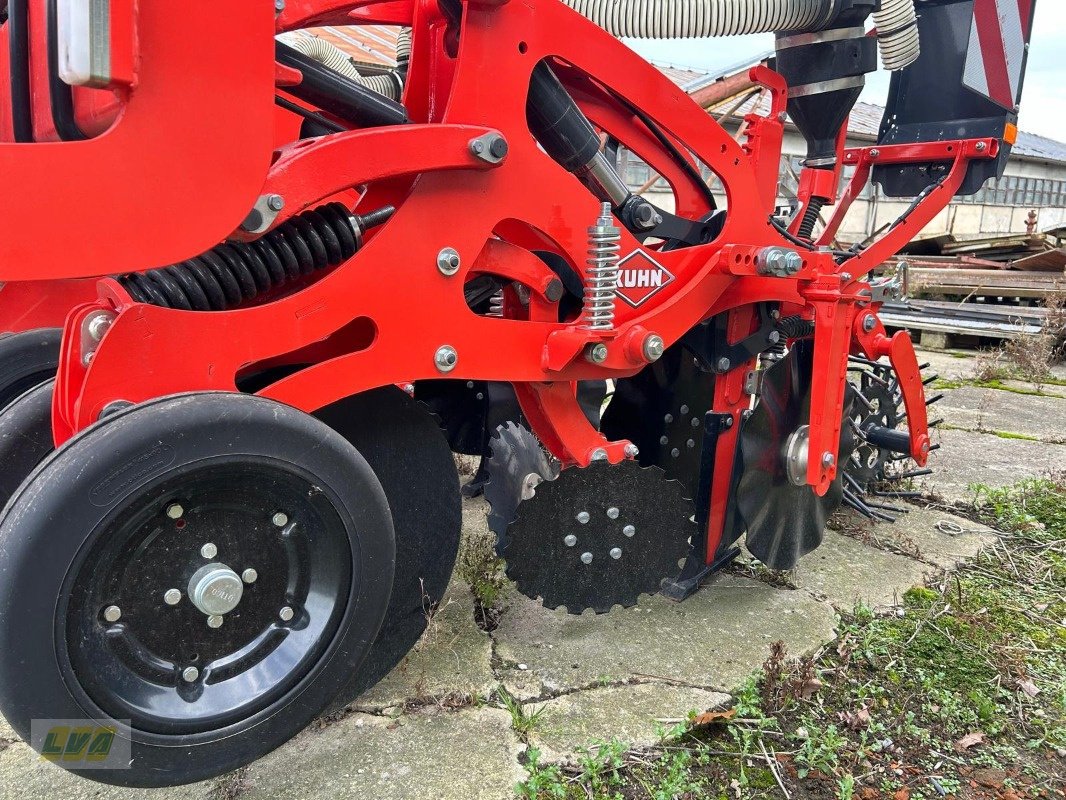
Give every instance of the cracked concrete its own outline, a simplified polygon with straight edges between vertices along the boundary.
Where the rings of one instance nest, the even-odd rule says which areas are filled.
[[[850,608],[858,600],[883,608],[933,572],[951,568],[995,539],[995,532],[937,508],[914,508],[892,525],[848,524],[849,537],[829,530],[824,545],[786,576],[797,588],[786,588],[734,574],[719,575],[683,604],[645,595],[635,608],[573,618],[506,589],[499,627],[490,634],[475,626],[471,589],[456,578],[424,641],[389,677],[357,702],[347,714],[318,723],[238,776],[160,792],[127,790],[87,783],[41,761],[0,721],[0,800],[50,796],[142,800],[161,798],[331,798],[339,796],[507,800],[523,774],[520,756],[527,745],[541,748],[548,759],[572,758],[578,749],[612,737],[638,746],[656,740],[657,726],[727,702],[729,694],[763,663],[773,642],[782,639],[793,656],[822,647],[835,637],[836,608]],[[920,487],[952,500],[970,500],[969,483],[1001,485],[1066,467],[1066,445],[1010,439],[958,429],[940,433],[943,449],[933,455],[934,476],[915,481]],[[1066,400],[962,387],[932,408],[958,428],[971,427],[981,414],[984,426],[1050,438],[1066,416]],[[541,713],[524,738],[515,732],[496,692],[499,685],[526,704],[526,713]],[[465,502],[464,534],[469,542],[486,537],[482,500]],[[971,377],[974,360],[936,355],[944,377]],[[454,710],[457,696],[466,696],[469,704]]]

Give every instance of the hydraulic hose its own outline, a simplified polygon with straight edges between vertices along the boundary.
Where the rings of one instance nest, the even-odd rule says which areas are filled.
[[[282,36],[283,41],[294,49],[313,59],[324,66],[392,100],[399,100],[403,85],[395,74],[364,76],[358,71],[349,58],[343,51],[328,41],[313,35]]]
[[[784,31],[805,32],[821,30],[833,18],[837,4],[836,0],[562,0],[569,6],[615,36],[648,39],[677,38],[700,38]]]
[[[880,11],[872,12],[877,31],[877,36],[883,67],[889,71],[901,70],[915,62],[920,54],[919,32],[914,0],[882,0]]]

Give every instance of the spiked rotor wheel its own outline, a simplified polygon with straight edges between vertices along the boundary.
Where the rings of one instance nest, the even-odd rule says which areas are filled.
[[[560,467],[546,453],[535,436],[526,428],[509,421],[498,428],[490,443],[490,456],[486,463],[487,482],[484,489],[485,499],[489,502],[488,525],[497,537],[496,549],[501,556],[509,541],[508,528],[515,519],[518,507],[522,501],[532,499],[538,486],[545,481],[558,477]]]
[[[805,481],[807,458],[805,438],[812,384],[813,343],[805,340],[796,343],[787,356],[765,372],[759,403],[744,428],[740,443],[742,464],[737,491],[738,509],[747,526],[747,547],[761,562],[774,569],[791,569],[801,557],[817,548],[821,543],[827,519],[841,504],[843,494],[842,479],[838,476],[824,496],[820,498]],[[841,461],[850,456],[850,449],[854,444],[845,425],[840,451]],[[845,401],[845,416],[852,400],[850,391]]]
[[[690,549],[690,539],[696,530],[692,507],[678,481],[667,480],[659,468],[643,468],[630,460],[616,465],[595,461],[589,468],[565,468],[556,479],[541,484],[534,497],[520,504],[516,520],[509,527],[509,543],[502,553],[507,563],[507,573],[523,594],[535,599],[539,597],[547,608],[565,607],[569,613],[578,614],[589,608],[604,614],[615,605],[634,606],[640,594],[658,592],[663,579],[675,575]]]
[[[682,346],[674,346],[660,359],[631,378],[619,380],[612,398],[603,416],[601,430],[611,440],[627,439],[638,445],[640,464],[645,467],[654,465],[663,469],[667,477],[680,481],[689,497],[695,499],[698,487],[705,415],[712,408],[715,376],[701,369],[696,359]]]

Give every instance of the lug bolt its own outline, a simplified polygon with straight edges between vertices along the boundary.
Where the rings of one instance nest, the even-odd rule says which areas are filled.
[[[590,514],[586,511],[580,511],[576,516],[576,520],[581,524],[587,524],[590,519]]]
[[[439,372],[444,373],[452,371],[456,366],[458,359],[457,351],[451,345],[443,345],[435,352],[434,361],[436,367]]]
[[[217,546],[212,543],[205,543],[202,547],[200,552],[202,557],[206,559],[212,559],[216,557],[218,552]]]
[[[121,618],[122,614],[121,609],[115,605],[106,607],[103,613],[104,618],[107,622],[112,623],[118,622]]]
[[[624,452],[627,457],[635,457],[639,455],[639,448],[635,444],[631,443],[625,446]]]
[[[288,524],[289,520],[288,516],[283,512],[278,512],[273,515],[272,520],[273,525],[277,527],[282,528]]]
[[[672,423],[674,420],[674,418],[672,414],[666,414],[664,417],[664,422],[668,424]]]
[[[577,542],[577,536],[571,534],[564,537],[564,543],[569,547],[574,547]]]
[[[453,248],[449,247],[445,247],[438,252],[437,261],[437,265],[440,272],[446,276],[453,276],[459,271],[461,264],[461,260],[458,252]]]
[[[645,359],[649,362],[655,362],[665,353],[665,345],[663,339],[656,334],[649,334],[644,340],[642,350]]]
[[[179,520],[184,514],[184,509],[179,503],[171,503],[166,509],[166,516],[173,520]]]
[[[241,577],[243,582],[247,584],[252,584],[257,580],[258,574],[256,570],[252,568],[248,568],[243,571]]]
[[[677,448],[673,448],[671,451],[671,456],[675,458],[678,458],[680,454],[680,450]]]
[[[686,405],[682,405],[679,410],[681,414],[687,414],[689,411],[689,407]]]
[[[592,563],[593,557],[592,553],[588,552],[585,552],[581,555],[580,559],[584,564],[588,565]]]
[[[607,509],[606,513],[608,517],[613,520],[618,518],[620,514],[619,508],[615,507],[611,507]]]
[[[216,629],[222,626],[223,622],[223,617],[219,615],[212,615],[207,617],[207,625],[211,628]]]
[[[612,559],[617,560],[621,558],[622,554],[622,550],[617,547],[611,549],[609,553]]]
[[[661,437],[660,438],[660,444],[666,446],[669,442],[669,437],[665,435]]]
[[[172,606],[176,605],[181,601],[182,595],[181,591],[175,588],[170,588],[164,594],[164,602],[168,605]]]
[[[601,342],[590,346],[586,352],[586,360],[592,363],[599,364],[604,362],[608,357],[609,353],[607,345]]]
[[[294,618],[295,614],[294,610],[290,607],[286,606],[281,609],[279,613],[279,616],[282,621],[287,622],[291,621]]]
[[[700,419],[697,417],[693,417],[691,421],[691,427],[695,428],[699,427],[700,423]]]
[[[183,680],[189,683],[195,682],[199,677],[199,671],[196,667],[188,666],[182,672],[182,676]]]
[[[623,534],[627,537],[633,537],[636,532],[635,526],[631,525],[626,525],[623,529]]]

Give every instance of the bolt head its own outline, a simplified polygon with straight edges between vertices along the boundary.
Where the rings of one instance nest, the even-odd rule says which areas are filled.
[[[584,564],[588,565],[592,563],[593,557],[592,553],[588,552],[584,552],[580,557],[580,559]]]
[[[453,248],[449,247],[445,247],[438,252],[437,261],[437,265],[440,272],[446,276],[453,276],[459,271],[461,264],[461,259],[459,253]]]
[[[797,251],[786,251],[784,258],[784,272],[789,276],[797,274],[803,267],[803,257]]]
[[[608,459],[608,455],[605,449],[599,448],[593,451],[591,458],[592,461],[604,461]]]
[[[829,452],[825,452],[822,457],[822,463],[824,467],[831,467],[835,464],[836,460],[833,454]]]
[[[613,520],[618,518],[620,514],[620,510],[616,507],[611,507],[606,510],[607,517]]]
[[[220,628],[223,623],[223,617],[219,615],[212,615],[207,617],[207,624],[209,628],[215,629]]]
[[[693,417],[691,421],[691,427],[695,428],[699,427],[700,423],[700,418],[698,417]]]
[[[290,607],[286,606],[279,610],[279,616],[282,621],[289,622],[294,618],[295,614],[294,610]]]
[[[503,159],[508,153],[509,147],[505,137],[497,135],[492,138],[490,146],[490,151],[491,155],[498,159]]]
[[[182,595],[181,591],[175,588],[170,588],[164,594],[164,602],[168,605],[172,606],[176,605],[181,601]]]
[[[256,570],[252,568],[247,568],[242,573],[241,577],[243,582],[247,584],[252,584],[257,580],[258,574]]]
[[[984,151],[987,147],[986,143],[984,142],[978,142],[976,145],[976,149],[979,151]]]
[[[611,558],[617,560],[621,558],[622,554],[622,550],[616,546],[609,551]]]
[[[87,332],[94,342],[100,342],[113,322],[114,318],[110,314],[104,313],[98,313],[89,320],[87,327]]]
[[[470,142],[470,146],[471,152],[477,155],[481,154],[484,149],[484,143],[479,139],[475,139]]]
[[[189,683],[195,682],[199,677],[199,670],[195,667],[190,666],[185,668],[182,672],[182,676],[183,680]]]
[[[448,345],[444,345],[437,349],[434,358],[434,363],[439,372],[446,373],[452,371],[456,366],[458,359],[457,351],[452,347]]]
[[[865,332],[869,332],[873,331],[876,326],[876,318],[872,315],[868,315],[864,317],[862,327]]]
[[[624,452],[627,457],[633,458],[639,455],[639,449],[637,445],[630,443],[625,446]]]
[[[623,529],[623,534],[627,537],[633,537],[636,532],[635,526],[631,525],[626,525]]]
[[[581,524],[587,524],[590,519],[590,514],[586,511],[580,511],[576,516],[576,520]]]
[[[216,544],[211,543],[207,543],[202,546],[200,553],[202,557],[206,559],[212,559],[216,557],[218,552]]]
[[[166,516],[173,520],[179,520],[184,514],[184,507],[178,503],[172,503],[166,507]]]
[[[665,351],[665,345],[663,340],[658,334],[649,334],[644,340],[642,350],[644,358],[649,362],[654,362],[661,358]]]
[[[599,364],[604,362],[608,357],[609,353],[607,345],[601,342],[590,346],[586,353],[586,359],[592,363]]]
[[[276,212],[280,211],[284,208],[285,202],[284,198],[278,194],[271,194],[267,199],[267,205],[269,209]]]
[[[717,361],[716,366],[720,372],[724,372],[728,371],[731,367],[731,360],[725,357],[722,357]]]
[[[840,275],[841,281],[844,283],[848,283],[852,281],[853,277],[851,273],[847,272],[842,272]]]
[[[282,528],[288,524],[289,520],[288,516],[283,512],[277,512],[272,517],[272,524],[277,527]]]
[[[880,156],[880,152],[879,150],[875,148],[876,149],[872,149],[869,153],[870,158],[875,159],[879,157]]]
[[[275,11],[279,13],[285,10],[285,0],[275,0],[274,5]]]
[[[112,605],[105,608],[103,614],[104,619],[109,623],[114,623],[120,621],[122,614],[121,610],[117,605]]]
[[[574,534],[570,534],[564,537],[564,543],[569,547],[574,547],[577,542],[577,538]]]

